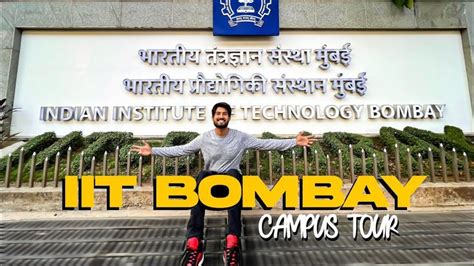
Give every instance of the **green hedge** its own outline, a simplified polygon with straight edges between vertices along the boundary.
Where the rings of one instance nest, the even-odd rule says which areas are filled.
[[[268,151],[260,151],[260,177],[263,179],[270,179],[269,164],[269,155]],[[287,152],[291,152],[291,149],[283,152],[277,151],[271,151],[272,161],[272,171],[274,177],[280,175],[281,169],[281,161],[280,157],[283,153]],[[243,166],[241,169],[245,174],[246,168],[246,163],[247,157],[249,158],[250,172],[251,175],[257,175],[256,162],[257,164],[256,157],[256,151],[252,150],[245,154],[245,161],[243,160]],[[270,132],[263,132],[261,139],[281,139],[274,134]],[[285,169],[287,169],[290,162],[286,156],[285,163]],[[291,172],[285,170],[285,174],[290,174]]]
[[[163,147],[169,147],[174,146],[187,144],[198,136],[199,136],[199,134],[195,132],[176,131],[172,131],[167,134],[163,141]]]
[[[78,131],[74,131],[53,143],[52,145],[38,153],[36,159],[35,167],[38,168],[42,166],[46,157],[48,157],[50,161],[54,160],[57,153],[61,153],[61,157],[65,157],[67,153],[68,148],[70,147],[75,150],[83,145],[82,132]],[[31,160],[26,166],[26,169],[29,169],[31,164]]]
[[[200,134],[194,132],[174,131],[168,133],[162,141],[146,141],[153,147],[169,147],[187,144]],[[143,145],[142,141],[137,141],[133,144],[131,143],[123,146],[120,150],[120,164],[124,167],[127,163],[127,159],[128,153],[132,145]],[[199,172],[197,171],[198,165],[198,156],[193,154],[194,155],[189,155],[190,169],[190,174],[195,175]],[[181,176],[186,173],[186,156],[178,157],[178,172]],[[174,174],[175,170],[175,158],[166,158],[166,174]],[[156,176],[162,174],[163,166],[162,161],[162,157],[156,156],[154,168]],[[132,152],[131,155],[131,167],[136,169],[138,165],[140,156],[138,153]],[[144,156],[142,160],[144,171],[149,168],[151,156]],[[145,175],[144,180],[148,179],[149,175]]]
[[[341,132],[329,132],[324,134],[322,140],[314,143],[308,149],[308,174],[313,175],[315,171],[315,161],[314,150],[318,150],[320,175],[327,173],[326,153],[331,155],[333,173],[338,173],[338,150],[342,150],[342,157],[344,165],[344,176],[348,177],[349,167],[349,160],[348,145],[352,144],[354,153],[354,164],[356,173],[361,173],[361,150],[364,149],[366,153],[366,168],[369,175],[373,170],[373,163],[372,154],[376,154],[379,171],[383,171],[383,153],[375,148],[385,146],[390,153],[391,161],[393,163],[394,144],[398,142],[400,154],[400,162],[405,166],[407,157],[406,149],[410,148],[412,156],[413,168],[416,168],[417,152],[427,159],[428,148],[432,149],[434,158],[439,158],[439,144],[443,143],[446,148],[446,158],[448,162],[452,162],[452,156],[449,151],[453,148],[460,152],[466,152],[471,160],[474,158],[474,146],[464,135],[461,129],[451,126],[445,126],[445,135],[406,126],[403,131],[388,127],[381,127],[380,132],[380,141],[369,138],[356,134]],[[64,157],[69,146],[75,149],[83,144],[87,145],[84,151],[84,170],[90,169],[90,161],[94,155],[97,162],[102,160],[104,151],[109,151],[112,156],[116,146],[120,146],[120,163],[122,167],[126,165],[128,152],[134,140],[131,133],[119,132],[95,132],[82,139],[81,132],[75,131],[57,141],[54,132],[47,132],[32,139],[23,146],[25,150],[25,161],[34,151],[38,152],[36,166],[40,167],[45,157],[53,158],[59,151]],[[281,171],[281,154],[285,160],[285,174],[292,174],[293,170],[292,159],[292,151],[295,151],[297,173],[301,174],[304,172],[303,147],[297,147],[283,152],[272,151],[272,170],[275,176],[279,176]],[[187,144],[199,135],[195,132],[187,132],[175,131],[167,134],[163,141],[149,141],[152,147],[167,147]],[[247,156],[249,158],[251,174],[256,174],[256,154],[254,150],[244,154],[240,166],[245,174]],[[268,152],[260,151],[261,178],[268,178]],[[174,174],[175,164],[175,158],[167,158],[166,163],[166,174]],[[192,175],[197,173],[198,164],[197,155],[190,155],[190,167]],[[186,156],[178,158],[178,166],[179,174],[184,174],[186,170]],[[80,154],[76,154],[72,163],[72,169],[76,174],[79,167]],[[136,169],[140,156],[136,153],[131,154],[131,167]],[[156,157],[155,170],[156,174],[161,174],[162,170],[161,157]],[[264,132],[261,139],[281,139],[274,134],[270,132]],[[19,154],[19,149],[12,153],[12,163],[16,166]],[[144,168],[150,169],[150,156],[144,156],[143,160]],[[6,157],[0,160],[0,171],[6,168]],[[29,167],[30,163],[26,163],[24,167]],[[143,145],[140,141],[136,145]],[[406,172],[406,167],[401,167]],[[309,135],[309,131],[304,134]]]
[[[458,150],[461,150],[465,152],[471,160],[474,160],[474,146],[465,136],[462,130],[459,128],[452,126],[445,126],[444,129],[445,134],[456,146]]]
[[[46,148],[56,141],[56,136],[54,132],[46,132],[31,139],[22,146],[13,152],[11,158],[12,166],[19,162],[19,157],[21,148],[25,149],[24,150],[24,155],[25,161],[30,157],[33,152],[39,152]],[[6,170],[8,155],[0,160],[0,171]]]
[[[116,147],[125,145],[131,143],[133,134],[128,132],[109,132],[103,135],[90,145],[84,150],[84,157],[83,170],[89,169],[91,161],[94,156],[96,157],[96,161],[102,160],[105,151],[110,152],[114,152]],[[76,173],[79,169],[80,161],[80,154],[77,154],[73,160],[72,165],[72,171]]]
[[[316,166],[315,149],[318,153],[319,174],[324,176],[327,172],[327,165],[326,154],[321,145],[321,140],[315,142],[307,148],[308,171],[308,175],[316,175]],[[292,156],[292,151],[296,152],[295,153],[296,163],[296,172],[303,176],[304,172],[304,148],[297,146],[294,149],[281,152],[286,159],[286,166],[285,164],[286,173],[293,173]],[[303,134],[305,137],[313,134],[304,130]]]
[[[177,131],[172,131],[167,134],[163,141],[162,147],[168,147],[182,145],[189,143],[199,135],[197,132]],[[166,174],[174,174],[175,168],[175,158],[166,158]],[[183,175],[186,171],[186,156],[183,156],[178,159],[178,173]],[[193,168],[198,168],[198,156],[194,154],[195,155],[189,155],[190,165],[190,169],[193,170]],[[162,174],[162,160],[161,156],[156,158],[155,170],[157,174]],[[204,164],[202,161],[202,167]]]
[[[297,159],[299,158],[303,159],[304,150],[302,147],[296,146],[295,148],[291,149],[281,152],[279,152],[285,156],[285,158],[292,158],[292,151],[294,151]],[[305,136],[309,136],[313,134],[312,133],[305,131],[303,131],[303,135]],[[310,154],[310,150],[308,150],[308,154]],[[296,135],[293,137],[296,138]]]
[[[294,150],[295,154],[296,163],[295,167],[297,173],[301,175],[304,173],[304,149],[298,146],[284,151],[272,151],[272,169],[274,178],[280,176],[281,170],[281,157],[283,154],[284,160],[285,175],[289,175],[293,174],[293,164],[292,159]],[[315,142],[307,149],[308,171],[309,175],[315,175],[315,162],[314,149],[318,150],[319,164],[320,174],[326,173],[327,166],[325,155],[319,143]],[[246,154],[245,153],[240,166],[242,171],[245,173],[246,167],[246,161],[248,156],[250,163],[250,174],[256,174],[256,152],[253,150]],[[260,151],[260,163],[261,171],[260,176],[264,179],[269,179],[269,168],[268,151]],[[264,139],[282,139],[270,132],[263,132],[261,138]],[[303,135],[312,135],[308,132],[304,132]]]
[[[126,166],[127,162],[128,153],[133,145],[143,146],[142,140],[138,141],[138,140],[133,143],[131,143],[124,145],[120,147],[119,156],[119,161],[121,166]],[[140,155],[136,152],[131,152],[130,160],[131,162],[131,167],[134,167],[138,166]],[[162,146],[162,141],[147,141],[148,145],[149,143],[151,147],[157,147]],[[141,159],[143,164],[149,163],[150,159],[150,156],[145,156]]]
[[[405,127],[403,131],[407,133],[415,136],[427,142],[436,146],[440,146],[438,145],[442,143],[447,148],[452,148],[452,142],[449,138],[442,134],[438,134],[430,131],[416,128],[407,126],[408,127]]]
[[[186,156],[182,156],[180,157],[168,158],[167,157],[165,161],[166,167],[166,175],[174,175],[175,171],[175,162],[176,158],[178,158],[178,175],[185,175],[186,173]],[[198,156],[193,154],[189,155],[190,171],[190,175],[195,177],[198,173]],[[161,175],[163,170],[162,157],[156,157],[155,162],[155,167],[154,167],[156,175]],[[202,167],[204,167],[204,162],[202,162]]]
[[[423,158],[428,158],[428,148],[431,148],[434,157],[438,159],[440,155],[440,151],[438,147],[419,138],[407,132],[399,130],[389,127],[382,127],[380,130],[380,137],[382,141],[386,146],[389,151],[394,154],[395,150],[394,143],[398,143],[400,157],[400,161],[402,164],[406,162],[407,158],[407,154],[406,149],[409,148],[412,155],[412,161],[416,163],[416,156],[419,152]],[[448,153],[446,153],[446,160],[450,163],[452,160],[452,156]]]
[[[405,127],[404,131],[438,147],[442,143],[444,146],[446,151],[449,152],[454,148],[460,153],[465,152],[470,156],[474,156],[474,146],[469,144],[464,138],[464,135],[460,129],[456,128],[454,136],[447,137],[447,135],[435,133],[427,130],[419,129],[411,127]],[[461,137],[459,137],[459,130],[460,134]],[[449,127],[450,129],[455,127]],[[471,150],[468,149],[471,148]]]
[[[319,174],[324,176],[327,172],[327,164],[326,155],[321,145],[321,141],[317,142],[313,143],[308,150],[308,157],[311,158],[311,169],[310,173],[311,173],[315,174],[316,170],[316,164],[315,151],[318,151],[318,162],[320,171]]]
[[[373,162],[373,154],[375,154],[377,159],[377,167],[380,172],[383,168],[383,153],[375,149],[373,141],[370,139],[361,135],[351,133],[339,132],[329,132],[323,134],[322,145],[332,157],[332,160],[336,162],[335,165],[337,167],[335,172],[338,173],[339,165],[338,156],[338,152],[340,149],[343,163],[344,174],[347,178],[350,174],[350,167],[349,169],[350,162],[349,145],[352,145],[354,157],[354,169],[355,173],[362,173],[362,149],[364,149],[366,160],[366,170],[367,174],[372,173],[374,165]]]
[[[271,155],[272,157],[272,168],[273,176],[279,176],[281,171],[281,161],[280,156],[284,154],[285,160],[285,174],[291,174],[291,171],[288,170],[291,164],[291,160],[287,159],[292,157],[285,156],[285,154],[291,153],[291,149],[284,151],[272,151]],[[247,152],[245,152],[242,160],[240,166],[244,174],[246,174],[246,167],[247,159],[248,157],[250,170],[249,175],[257,175],[257,159],[255,150],[250,150]],[[270,175],[269,170],[269,155],[268,151],[259,151],[260,157],[260,177],[263,179],[269,179]],[[263,132],[261,139],[281,139],[274,134],[270,132]]]
[[[83,141],[86,146],[87,146],[98,140],[101,137],[108,134],[112,133],[114,132],[94,132],[88,135],[89,136],[84,137],[84,141]]]
[[[162,141],[147,141],[153,147],[169,147],[174,146],[183,145],[188,143],[198,136],[200,135],[195,132],[174,131],[168,133]],[[130,149],[133,144],[128,144],[123,146],[120,150],[120,162],[122,166],[126,165],[128,153]],[[166,158],[166,174],[174,174],[175,170],[175,158]],[[190,165],[191,174],[197,174],[198,162],[197,160],[198,156],[194,155],[189,155]],[[178,172],[180,175],[186,173],[186,156],[183,156],[178,159]],[[161,174],[163,169],[162,164],[162,157],[156,156],[154,168],[156,175]],[[135,152],[131,152],[131,167],[137,167],[139,162],[140,155]],[[142,162],[144,166],[150,163],[151,156],[143,156]],[[134,144],[140,146],[144,144],[138,141]]]

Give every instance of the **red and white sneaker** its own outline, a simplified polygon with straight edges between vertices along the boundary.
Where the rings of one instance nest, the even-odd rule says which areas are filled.
[[[204,260],[203,245],[200,239],[196,237],[192,237],[187,240],[186,244],[186,248],[181,258],[180,263],[181,266],[201,266]]]
[[[239,239],[237,236],[230,234],[226,236],[226,248],[225,246],[223,257],[224,265],[229,266],[238,266],[242,265],[241,263],[242,257]]]

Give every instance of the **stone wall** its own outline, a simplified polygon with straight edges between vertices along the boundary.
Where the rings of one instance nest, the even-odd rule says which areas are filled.
[[[74,0],[64,1],[33,1],[27,2],[21,1],[0,2],[1,16],[0,20],[1,40],[0,63],[0,98],[7,97],[9,105],[13,103],[22,29],[106,29],[117,30],[154,29],[212,30],[212,0],[169,0],[147,1],[78,1]],[[412,30],[457,29],[461,31],[469,83],[472,112],[474,117],[474,1],[435,1],[415,0],[415,10],[397,8],[390,0],[280,0],[280,29],[349,30]]]

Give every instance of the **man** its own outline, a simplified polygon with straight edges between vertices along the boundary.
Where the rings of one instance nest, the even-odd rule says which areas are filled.
[[[311,137],[303,136],[301,131],[296,138],[287,140],[259,139],[242,132],[228,128],[232,110],[228,103],[221,102],[214,105],[212,109],[212,117],[215,129],[206,132],[197,137],[188,144],[171,147],[152,148],[145,141],[143,146],[133,146],[131,150],[146,156],[151,154],[168,157],[182,156],[196,153],[200,150],[203,155],[205,164],[204,170],[200,172],[197,178],[197,187],[206,176],[221,174],[233,176],[242,184],[242,175],[239,167],[242,156],[246,149],[271,150],[284,150],[292,148],[297,145],[302,146],[309,146],[316,140]],[[202,241],[203,237],[205,206],[200,202],[191,209],[191,215],[187,227],[187,236],[186,249],[181,260],[181,265],[201,265],[204,258]],[[242,202],[228,209],[228,226],[226,234],[226,243],[223,258],[225,265],[241,265],[241,255],[239,238],[241,234],[241,216]],[[216,186],[217,190],[213,190],[213,195],[217,197],[224,197],[229,193],[220,186]]]

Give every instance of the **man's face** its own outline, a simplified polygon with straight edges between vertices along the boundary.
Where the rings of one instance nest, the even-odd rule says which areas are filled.
[[[229,114],[226,109],[222,107],[218,107],[213,117],[213,122],[216,128],[226,128],[228,125],[230,119]]]

